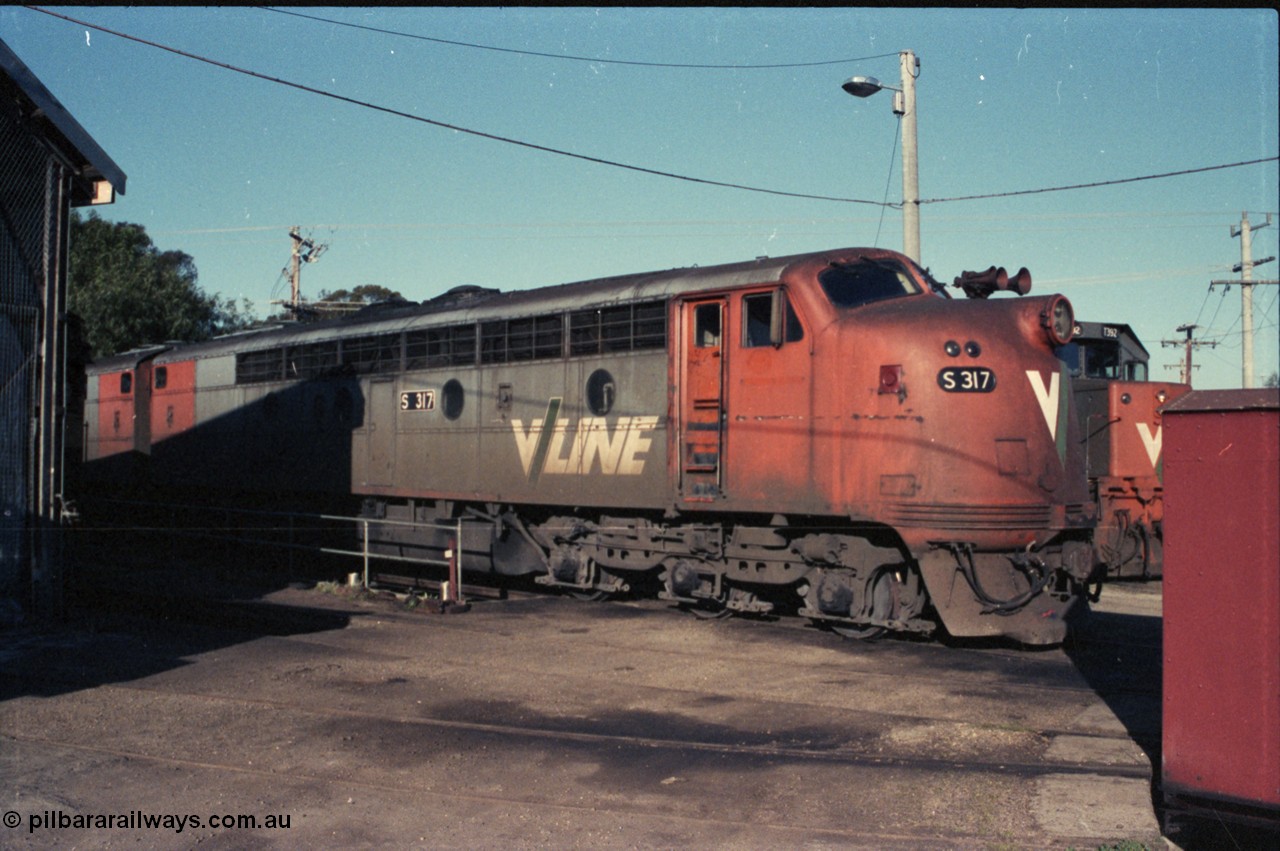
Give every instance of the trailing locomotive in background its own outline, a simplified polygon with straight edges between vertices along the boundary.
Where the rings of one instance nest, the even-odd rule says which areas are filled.
[[[1148,380],[1149,354],[1128,325],[1077,321],[1072,343],[1060,352],[1072,370],[1075,401],[1082,428],[1090,489],[1099,511],[1095,540],[1095,558],[1108,577],[1155,578],[1163,573],[1162,408],[1192,389],[1186,384]]]
[[[1026,292],[1030,276],[961,276],[970,300],[953,299],[928,273],[899,253],[877,249],[847,249],[704,268],[677,269],[510,293],[465,286],[421,305],[372,309],[348,320],[271,329],[208,342],[128,353],[90,367],[86,454],[100,481],[136,473],[111,462],[143,457],[151,484],[171,492],[286,507],[350,501],[364,517],[397,522],[371,526],[372,545],[383,554],[440,558],[449,534],[425,523],[465,518],[462,549],[466,571],[520,577],[587,596],[645,589],[695,611],[797,614],[855,637],[891,630],[928,634],[941,622],[954,636],[1007,636],[1025,643],[1058,643],[1092,571],[1092,513],[1067,368],[1054,352],[1072,337],[1072,308],[1063,296],[987,299],[999,287]]]

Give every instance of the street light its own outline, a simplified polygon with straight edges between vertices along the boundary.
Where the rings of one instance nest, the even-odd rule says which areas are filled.
[[[884,89],[895,91],[893,112],[903,118],[902,146],[903,184],[903,253],[920,263],[919,197],[915,82],[920,63],[911,50],[900,53],[901,89],[885,85],[874,77],[854,76],[841,85],[844,90],[855,97],[866,98]]]

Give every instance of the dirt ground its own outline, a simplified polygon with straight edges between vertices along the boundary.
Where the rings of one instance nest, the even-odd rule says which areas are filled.
[[[1027,848],[1164,847],[1152,768],[1159,765],[1160,669],[1159,584],[1112,588],[1065,646],[1047,650],[892,639],[860,644],[802,625],[743,619],[701,621],[656,602],[587,603],[550,596],[475,601],[466,613],[440,614],[428,603],[275,580],[271,571],[231,580],[206,566],[120,569],[80,590],[66,623],[21,626],[0,633],[0,844],[7,848],[222,847],[583,848]],[[1184,849],[1222,838],[1197,827],[1171,837]]]

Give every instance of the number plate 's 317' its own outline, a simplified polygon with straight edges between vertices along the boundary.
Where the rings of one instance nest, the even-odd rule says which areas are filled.
[[[431,411],[435,409],[435,389],[427,390],[401,392],[400,397],[400,411]]]
[[[940,370],[937,380],[940,387],[946,392],[977,393],[985,393],[993,391],[996,386],[996,377],[993,371],[984,367],[950,367]]]

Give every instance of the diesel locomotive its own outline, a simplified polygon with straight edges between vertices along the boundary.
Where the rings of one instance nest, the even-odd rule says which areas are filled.
[[[1073,309],[1062,295],[1028,297],[1029,274],[967,273],[955,281],[971,298],[955,298],[923,268],[892,250],[852,248],[700,268],[684,268],[512,292],[466,285],[422,304],[381,305],[344,320],[277,327],[196,344],[156,346],[99,361],[88,368],[84,458],[96,482],[140,481],[171,494],[279,507],[347,505],[370,523],[371,547],[382,554],[440,558],[453,534],[434,523],[465,518],[460,546],[465,572],[518,577],[587,597],[647,590],[702,615],[792,613],[857,638],[893,631],[928,635],[941,624],[953,636],[1005,636],[1028,645],[1060,642],[1091,578],[1093,513],[1068,367],[1057,353],[1072,339]],[[1000,288],[1020,297],[987,298]]]
[[[1148,380],[1148,353],[1132,329],[1126,324],[1076,321],[1072,343],[1059,351],[1072,371],[1076,409],[1083,434],[1087,474],[1092,498],[1099,508],[1095,540],[1095,565],[1108,578],[1144,579],[1159,578],[1163,573],[1163,408],[1191,390],[1189,384]]]

